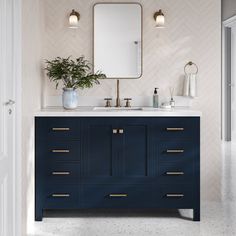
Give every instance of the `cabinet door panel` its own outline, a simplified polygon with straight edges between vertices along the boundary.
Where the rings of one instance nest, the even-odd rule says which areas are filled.
[[[114,151],[113,145],[114,143],[112,137],[113,136],[112,129],[113,128],[112,119],[102,118],[88,118],[84,123],[84,138],[85,136],[84,143],[84,150],[82,160],[83,158],[83,171],[82,176],[83,176],[89,179],[93,179],[97,181],[100,177],[102,179],[108,177],[112,177],[114,174]]]
[[[111,132],[111,127],[108,125],[91,125],[89,128],[89,161],[89,174],[95,176],[111,176],[112,174],[112,167],[111,169],[112,161],[112,154],[111,149],[112,145]]]
[[[122,175],[125,176],[136,176],[138,177],[143,176],[147,176],[147,164],[148,160],[147,151],[147,127],[144,125],[125,125],[124,128],[124,132],[122,142],[123,142],[122,149]]]

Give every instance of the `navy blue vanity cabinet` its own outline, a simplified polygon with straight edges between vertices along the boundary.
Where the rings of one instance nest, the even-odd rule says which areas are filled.
[[[81,163],[80,159],[81,153],[81,142],[80,119],[74,118],[46,117],[42,117],[38,118],[35,118],[35,184],[36,188],[35,199],[36,203],[35,208],[35,220],[42,220],[43,214],[43,209],[71,209],[78,208],[80,199],[79,186],[81,167]]]
[[[38,117],[35,119],[36,135],[36,220],[42,220],[44,209],[73,209],[106,208],[185,208],[194,210],[194,220],[200,221],[200,117],[194,117]]]

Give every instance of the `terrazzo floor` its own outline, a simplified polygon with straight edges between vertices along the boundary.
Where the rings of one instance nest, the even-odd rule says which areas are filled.
[[[222,194],[223,202],[202,202],[201,207],[201,222],[192,222],[192,212],[189,210],[183,210],[177,211],[173,210],[146,211],[128,210],[115,212],[110,210],[97,211],[93,210],[88,211],[58,212],[47,211],[43,222],[35,222],[31,225],[29,234],[26,236],[122,236],[172,236],[224,236],[222,235],[231,236],[236,235],[236,144],[228,143],[222,145],[222,157],[224,161],[222,180],[223,185]]]

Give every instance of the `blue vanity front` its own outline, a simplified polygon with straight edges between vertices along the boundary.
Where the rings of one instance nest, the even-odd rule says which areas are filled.
[[[44,209],[71,209],[94,208],[179,208],[194,209],[194,220],[200,220],[200,117],[35,117],[36,149],[36,208],[35,220],[42,220]]]

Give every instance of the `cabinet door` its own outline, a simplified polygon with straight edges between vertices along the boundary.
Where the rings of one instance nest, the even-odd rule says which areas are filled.
[[[149,169],[150,162],[149,149],[149,144],[148,140],[149,134],[149,128],[148,124],[143,121],[143,119],[137,118],[133,118],[131,119],[124,119],[121,124],[122,129],[123,133],[120,137],[120,144],[118,148],[119,157],[119,171],[121,176],[126,177],[127,181],[129,178],[142,178],[150,176]]]
[[[86,118],[83,123],[83,133],[84,135],[83,142],[82,164],[83,162],[82,175],[83,179],[87,181],[98,182],[112,177],[116,175],[116,165],[117,167],[116,159],[116,155],[114,146],[115,144],[113,138],[113,131],[115,124],[115,120],[111,118],[106,118],[101,117],[97,118]]]

